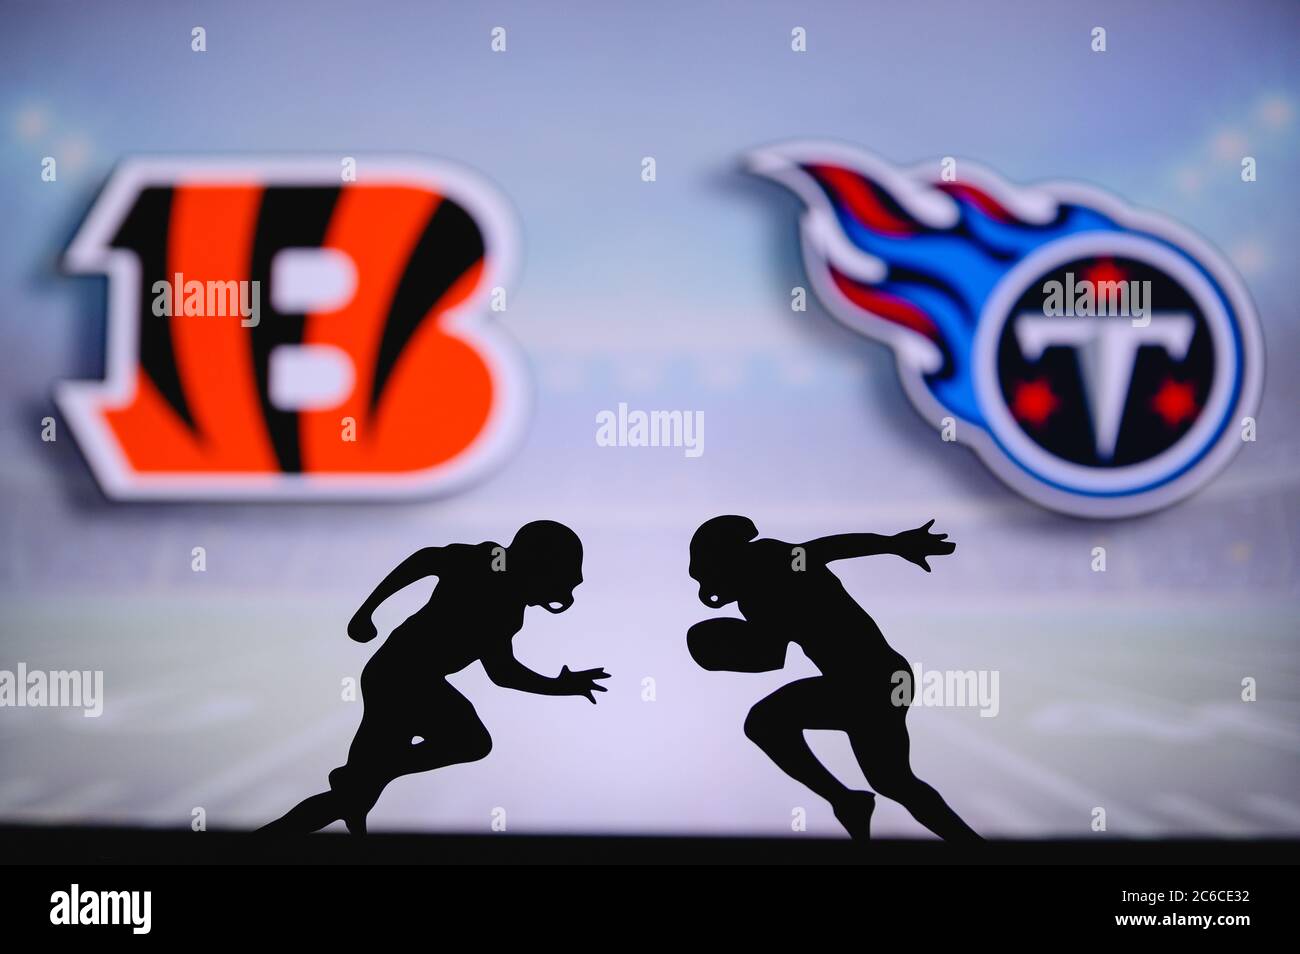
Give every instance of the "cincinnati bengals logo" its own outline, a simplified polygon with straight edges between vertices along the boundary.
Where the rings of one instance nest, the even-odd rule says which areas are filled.
[[[103,382],[63,382],[55,396],[104,491],[114,499],[375,497],[424,494],[459,486],[499,460],[521,431],[525,397],[522,366],[513,346],[484,316],[489,294],[502,295],[516,256],[513,220],[496,191],[462,169],[413,161],[359,160],[356,181],[343,181],[339,159],[262,161],[156,160],[127,162],[113,174],[69,248],[64,261],[72,272],[109,275],[107,374]],[[261,308],[254,318],[235,306],[241,291]]]

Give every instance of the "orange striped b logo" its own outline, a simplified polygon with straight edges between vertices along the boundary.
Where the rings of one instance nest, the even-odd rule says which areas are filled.
[[[524,389],[515,349],[483,316],[489,294],[503,295],[515,254],[513,221],[495,190],[462,170],[425,163],[362,160],[354,181],[344,181],[338,160],[226,161],[129,161],[112,176],[66,253],[69,269],[109,275],[109,343],[105,381],[62,383],[55,395],[106,494],[116,498],[159,499],[377,497],[431,493],[464,483],[501,458],[522,426]]]

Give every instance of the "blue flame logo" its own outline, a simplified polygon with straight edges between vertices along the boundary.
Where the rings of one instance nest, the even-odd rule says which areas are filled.
[[[1255,413],[1262,379],[1262,344],[1251,299],[1231,269],[1197,237],[1161,217],[1131,209],[1111,195],[1081,184],[1057,183],[1017,188],[971,161],[947,159],[902,169],[865,152],[838,144],[797,142],[759,150],[749,156],[750,170],[782,183],[804,199],[801,231],[806,269],[820,300],[838,319],[894,348],[903,385],[920,412],[937,427],[951,417],[960,441],[971,445],[1008,484],[1047,507],[1083,516],[1114,517],[1152,510],[1185,496],[1219,470],[1240,444],[1235,421]],[[1103,255],[1113,248],[1159,265],[1197,300],[1211,342],[1216,380],[1206,391],[1203,418],[1171,449],[1138,466],[1090,470],[1054,456],[1023,437],[999,396],[996,340],[1018,297],[1050,267],[1081,247]]]

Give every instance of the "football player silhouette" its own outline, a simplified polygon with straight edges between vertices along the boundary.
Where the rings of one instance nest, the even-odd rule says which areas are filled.
[[[783,668],[788,644],[795,641],[823,674],[785,685],[754,705],[744,723],[745,734],[785,772],[828,801],[836,817],[853,838],[867,838],[876,795],[849,789],[820,762],[803,737],[806,729],[845,730],[863,773],[875,791],[902,804],[921,824],[947,840],[979,840],[979,836],[949,807],[935,789],[915,776],[909,764],[909,738],[905,722],[909,698],[899,701],[897,673],[911,674],[911,666],[886,641],[872,618],[851,597],[827,565],[833,561],[883,553],[896,554],[929,572],[928,557],[952,553],[956,545],[930,530],[934,522],[891,536],[863,533],[835,535],[796,545],[758,537],[758,530],[747,516],[717,516],[699,527],[690,544],[690,574],[699,584],[699,599],[713,609],[735,602],[744,619],[722,618],[698,622],[688,631],[688,649],[705,669],[756,672]]]
[[[364,715],[349,752],[347,763],[329,774],[330,790],[307,799],[261,830],[282,833],[311,833],[341,818],[353,834],[366,832],[366,817],[388,783],[401,776],[482,759],[489,754],[493,742],[471,703],[444,678],[480,659],[489,678],[498,685],[541,695],[582,696],[595,703],[594,693],[606,691],[596,680],[609,678],[602,668],[572,671],[566,666],[553,678],[529,670],[513,656],[512,638],[522,628],[526,606],[538,606],[557,614],[572,606],[574,589],[582,582],[582,544],[572,529],[554,521],[535,521],[522,526],[507,548],[491,542],[423,548],[406,559],[379,584],[350,621],[347,633],[357,642],[368,642],[378,635],[371,614],[388,596],[425,577],[439,578],[428,603],[394,630],[362,671]]]

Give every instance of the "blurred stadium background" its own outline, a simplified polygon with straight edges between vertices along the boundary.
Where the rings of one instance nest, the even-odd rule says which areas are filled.
[[[830,809],[776,770],[740,733],[746,708],[778,685],[814,670],[795,650],[785,673],[706,674],[686,655],[685,628],[706,614],[686,573],[686,543],[698,522],[721,511],[751,514],[765,534],[793,540],[853,529],[893,532],[933,518],[959,545],[929,576],[887,556],[846,565],[840,574],[899,650],[927,668],[1000,670],[1001,713],[921,708],[910,716],[915,767],[982,833],[1024,837],[1088,835],[1093,807],[1106,808],[1110,836],[1300,834],[1300,653],[1296,641],[1300,483],[1297,276],[1300,128],[1295,3],[806,4],[242,3],[9,3],[1,42],[0,367],[6,414],[0,420],[0,669],[104,669],[107,702],[101,719],[55,709],[0,709],[0,821],[187,826],[200,805],[211,827],[257,827],[317,790],[345,755],[361,705],[340,701],[340,680],[358,675],[372,649],[348,642],[343,626],[373,585],[410,551],[427,544],[504,540],[529,518],[559,518],[582,534],[589,564],[573,610],[556,618],[532,611],[515,646],[534,669],[603,665],[615,676],[599,706],[496,689],[476,665],[451,679],[476,705],[497,743],[489,760],[394,782],[370,819],[373,828],[484,831],[501,806],[513,831],[783,834],[803,806],[811,833],[839,834]],[[298,153],[337,155],[395,152],[451,158],[490,177],[518,210],[524,266],[501,321],[523,349],[535,382],[534,412],[523,445],[495,475],[452,498],[385,505],[114,505],[104,501],[66,427],[55,445],[39,441],[54,382],[103,374],[104,282],[59,275],[56,260],[114,163],[129,154]],[[1259,305],[1269,358],[1258,440],[1195,498],[1144,519],[1091,524],[1044,512],[1004,488],[966,448],[942,443],[904,399],[889,353],[835,323],[814,300],[804,315],[789,311],[789,288],[801,283],[794,197],[738,171],[744,149],[798,135],[847,139],[902,163],[951,154],[978,159],[1014,180],[1083,178],[1189,224],[1234,261]],[[595,446],[595,414],[618,405],[705,411],[705,453]],[[846,780],[861,779],[842,736],[813,732],[813,745]],[[926,834],[899,808],[882,800],[876,830],[897,837]],[[419,603],[413,591],[388,604],[376,619],[391,627]],[[1240,156],[1258,158],[1258,182],[1239,181]],[[1107,27],[1109,52],[1089,51],[1089,30]],[[491,27],[507,27],[508,53],[489,51]],[[640,182],[640,158],[657,157],[658,182]],[[790,52],[792,27],[808,29],[808,54]],[[58,182],[41,182],[40,160],[58,157]],[[208,52],[190,52],[192,26],[206,27]],[[190,572],[190,549],[207,549],[207,573]],[[1108,572],[1089,569],[1095,545],[1108,547]],[[1258,679],[1259,702],[1239,701],[1246,676]],[[643,678],[655,679],[656,702],[642,702]]]

